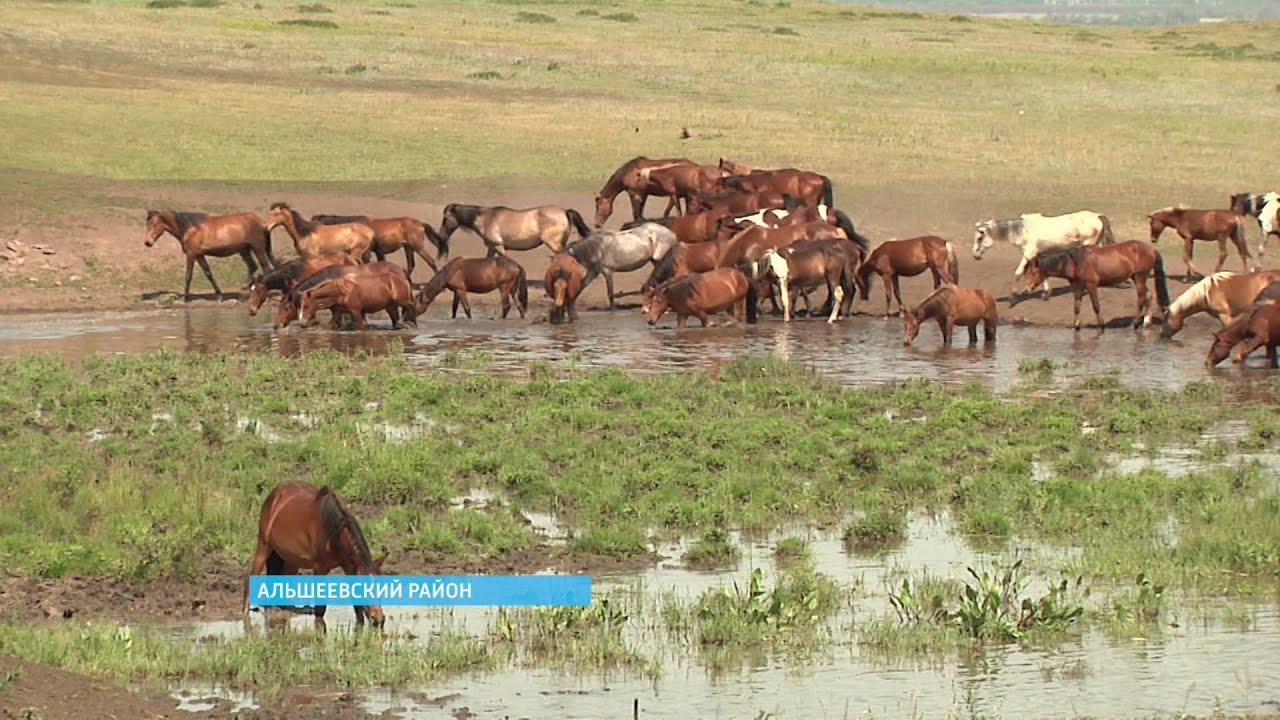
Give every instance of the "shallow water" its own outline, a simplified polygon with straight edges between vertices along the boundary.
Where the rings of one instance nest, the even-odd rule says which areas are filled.
[[[966,346],[963,330],[956,334],[959,345],[944,351],[934,326],[925,327],[912,347],[901,346],[901,321],[859,316],[834,324],[804,319],[787,324],[768,316],[752,327],[726,325],[676,330],[669,318],[650,328],[636,310],[583,313],[581,323],[560,326],[516,320],[423,318],[417,329],[392,331],[384,323],[364,332],[333,332],[323,329],[272,331],[267,316],[250,317],[239,307],[77,314],[23,315],[0,318],[0,355],[47,351],[74,359],[95,353],[135,353],[162,347],[200,351],[273,351],[290,356],[316,349],[386,353],[400,347],[413,363],[437,367],[450,351],[484,354],[483,372],[524,376],[533,360],[582,369],[617,367],[638,374],[700,369],[710,371],[737,357],[771,355],[803,363],[843,383],[860,384],[924,377],[950,382],[975,381],[994,391],[1007,392],[1023,379],[1018,371],[1019,360],[1047,358],[1067,365],[1054,371],[1056,383],[1067,383],[1100,373],[1115,373],[1122,382],[1144,387],[1175,388],[1192,381],[1218,377],[1234,385],[1246,396],[1270,397],[1263,357],[1251,358],[1244,368],[1229,364],[1209,371],[1202,366],[1206,345],[1188,337],[1162,341],[1155,329],[1136,332],[1126,329],[1074,332],[1064,327],[1005,325],[995,346]]]

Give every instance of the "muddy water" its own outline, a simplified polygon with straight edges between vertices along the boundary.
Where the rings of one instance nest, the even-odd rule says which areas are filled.
[[[773,355],[810,365],[823,374],[853,384],[923,377],[953,382],[976,381],[998,392],[1008,391],[1021,380],[1017,365],[1022,358],[1047,358],[1067,364],[1053,374],[1061,384],[1099,373],[1116,373],[1123,382],[1149,387],[1176,387],[1193,380],[1220,378],[1238,386],[1245,395],[1261,393],[1270,373],[1254,371],[1264,360],[1254,357],[1247,368],[1228,366],[1206,371],[1202,364],[1207,345],[1190,329],[1170,342],[1159,339],[1155,329],[1138,333],[1125,329],[1074,332],[1064,327],[1005,326],[995,346],[966,347],[962,330],[956,335],[962,344],[943,351],[935,326],[926,326],[912,348],[901,346],[901,321],[861,316],[830,326],[819,320],[800,320],[786,325],[773,317],[749,327],[725,326],[676,330],[667,318],[654,329],[646,325],[637,310],[583,313],[581,323],[565,326],[516,320],[424,318],[416,330],[391,331],[384,323],[367,332],[331,332],[323,329],[271,331],[268,317],[249,317],[241,305],[221,308],[83,314],[25,315],[0,318],[0,355],[47,351],[77,359],[91,353],[134,353],[162,347],[200,351],[268,350],[291,355],[322,348],[351,352],[362,349],[376,354],[402,350],[416,364],[436,366],[452,351],[483,354],[485,373],[524,375],[533,360],[584,369],[614,366],[637,374],[713,368],[742,355]]]

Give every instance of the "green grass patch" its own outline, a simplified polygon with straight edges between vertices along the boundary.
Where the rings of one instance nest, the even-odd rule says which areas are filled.
[[[634,13],[626,12],[622,12],[620,13],[612,13],[600,15],[599,17],[604,20],[623,23],[631,23],[638,22],[639,18]]]
[[[277,25],[291,27],[300,27],[318,29],[336,29],[339,27],[337,23],[329,20],[322,20],[310,18],[295,18],[291,19],[281,20],[276,22]]]
[[[683,562],[689,567],[699,569],[706,569],[731,565],[737,561],[740,555],[740,551],[736,545],[732,543],[727,533],[723,529],[715,528],[709,530],[697,541],[690,545],[682,555]]]

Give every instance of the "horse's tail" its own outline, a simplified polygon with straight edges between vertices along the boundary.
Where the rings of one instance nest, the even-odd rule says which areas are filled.
[[[830,178],[824,175],[822,176],[823,192],[823,202],[829,207],[834,207],[833,196],[833,188]]]
[[[948,241],[945,244],[947,270],[951,277],[953,283],[958,285],[959,281],[958,258],[952,242]]]
[[[584,238],[591,234],[591,230],[588,226],[579,212],[571,208],[564,210],[567,217],[577,230],[581,238]]]
[[[448,259],[449,253],[449,240],[437,231],[428,223],[422,222],[421,224],[428,239],[437,249],[437,261],[444,261]]]
[[[1155,282],[1158,301],[1162,309],[1167,310],[1171,304],[1162,255],[1158,251],[1155,253],[1154,270]]]
[[[855,273],[855,282],[857,286],[862,300],[869,300],[870,282],[869,278],[874,268],[870,261],[870,253],[862,259],[862,261]]]
[[[1108,216],[1104,214],[1098,214],[1102,225],[1098,240],[1098,244],[1103,245],[1113,244],[1115,239],[1110,220]]]
[[[864,258],[870,253],[870,240],[857,232],[850,217],[844,212],[839,210],[835,210],[837,225],[846,235],[848,239],[858,245]]]
[[[748,323],[756,323],[758,320],[758,293],[755,280],[751,278],[747,278],[746,312],[746,316]]]
[[[519,270],[517,280],[517,298],[521,308],[527,311],[528,307],[528,293],[526,276],[526,272],[523,266],[517,264]]]
[[[849,309],[852,307],[852,303],[855,296],[855,288],[853,280],[854,271],[846,254],[842,259],[842,267],[839,282],[844,295],[841,305],[841,309],[847,317]]]

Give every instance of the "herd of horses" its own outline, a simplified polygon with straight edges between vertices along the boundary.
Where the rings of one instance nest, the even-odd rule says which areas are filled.
[[[240,255],[248,271],[250,314],[255,314],[274,292],[281,296],[272,326],[312,325],[321,310],[330,310],[329,327],[340,328],[347,319],[359,330],[369,313],[386,311],[394,327],[413,323],[446,289],[452,293],[452,318],[460,307],[471,317],[468,294],[499,292],[503,319],[514,306],[523,319],[529,306],[526,272],[509,254],[546,246],[554,255],[543,278],[552,324],[577,320],[576,299],[597,276],[604,276],[610,310],[616,307],[615,273],[652,268],[640,289],[642,311],[651,325],[670,311],[681,329],[694,317],[705,327],[713,314],[728,312],[740,322],[756,322],[762,301],[789,322],[800,299],[807,314],[825,316],[830,323],[850,314],[854,298],[868,299],[875,277],[884,285],[885,315],[901,314],[906,344],[912,343],[922,322],[935,319],[948,346],[955,326],[967,327],[973,343],[981,323],[987,340],[994,340],[999,317],[990,291],[961,287],[955,244],[933,235],[885,240],[875,245],[856,230],[848,214],[835,208],[832,181],[820,173],[792,168],[757,169],[726,158],[707,166],[684,158],[633,158],[617,168],[596,196],[593,226],[577,210],[548,205],[529,208],[448,204],[437,228],[412,217],[379,218],[360,215],[314,215],[307,219],[283,201],[270,205],[264,219],[253,212],[224,215],[152,210],[147,213],[146,245],[167,233],[178,239],[187,261],[184,297],[189,300],[193,267],[199,264],[218,297],[222,295],[205,258]],[[1280,271],[1259,269],[1245,239],[1249,217],[1262,231],[1259,258],[1270,235],[1280,236],[1280,193],[1233,194],[1227,209],[1160,208],[1148,214],[1150,241],[1117,242],[1108,217],[1086,209],[1054,217],[1036,213],[975,222],[972,255],[978,260],[996,243],[1011,243],[1021,251],[1011,303],[1039,287],[1048,300],[1050,277],[1066,280],[1074,297],[1073,326],[1079,331],[1082,300],[1088,295],[1099,330],[1105,327],[1097,289],[1132,285],[1138,298],[1134,327],[1152,325],[1157,308],[1163,313],[1165,338],[1179,332],[1187,316],[1204,311],[1222,320],[1215,344],[1243,332],[1233,348],[1248,347],[1258,336],[1274,362],[1277,334],[1263,334]],[[1175,300],[1169,297],[1164,261],[1153,245],[1168,228],[1182,238],[1184,279],[1204,278]],[[927,273],[931,273],[934,291],[913,309],[903,306],[898,279]],[[449,241],[460,228],[476,234],[487,248],[485,257],[449,259]],[[1211,275],[1202,275],[1192,262],[1195,241],[1217,242],[1219,259]],[[281,263],[272,253],[272,230],[283,226],[298,257]],[[616,230],[603,228],[623,192],[629,197],[632,217]],[[418,258],[432,268],[433,276],[418,289],[410,279]],[[649,197],[667,198],[661,218],[643,216]],[[1243,271],[1222,272],[1231,245],[1237,250]],[[403,267],[386,259],[401,249],[406,256]],[[809,295],[826,288],[825,302],[812,304]]]

